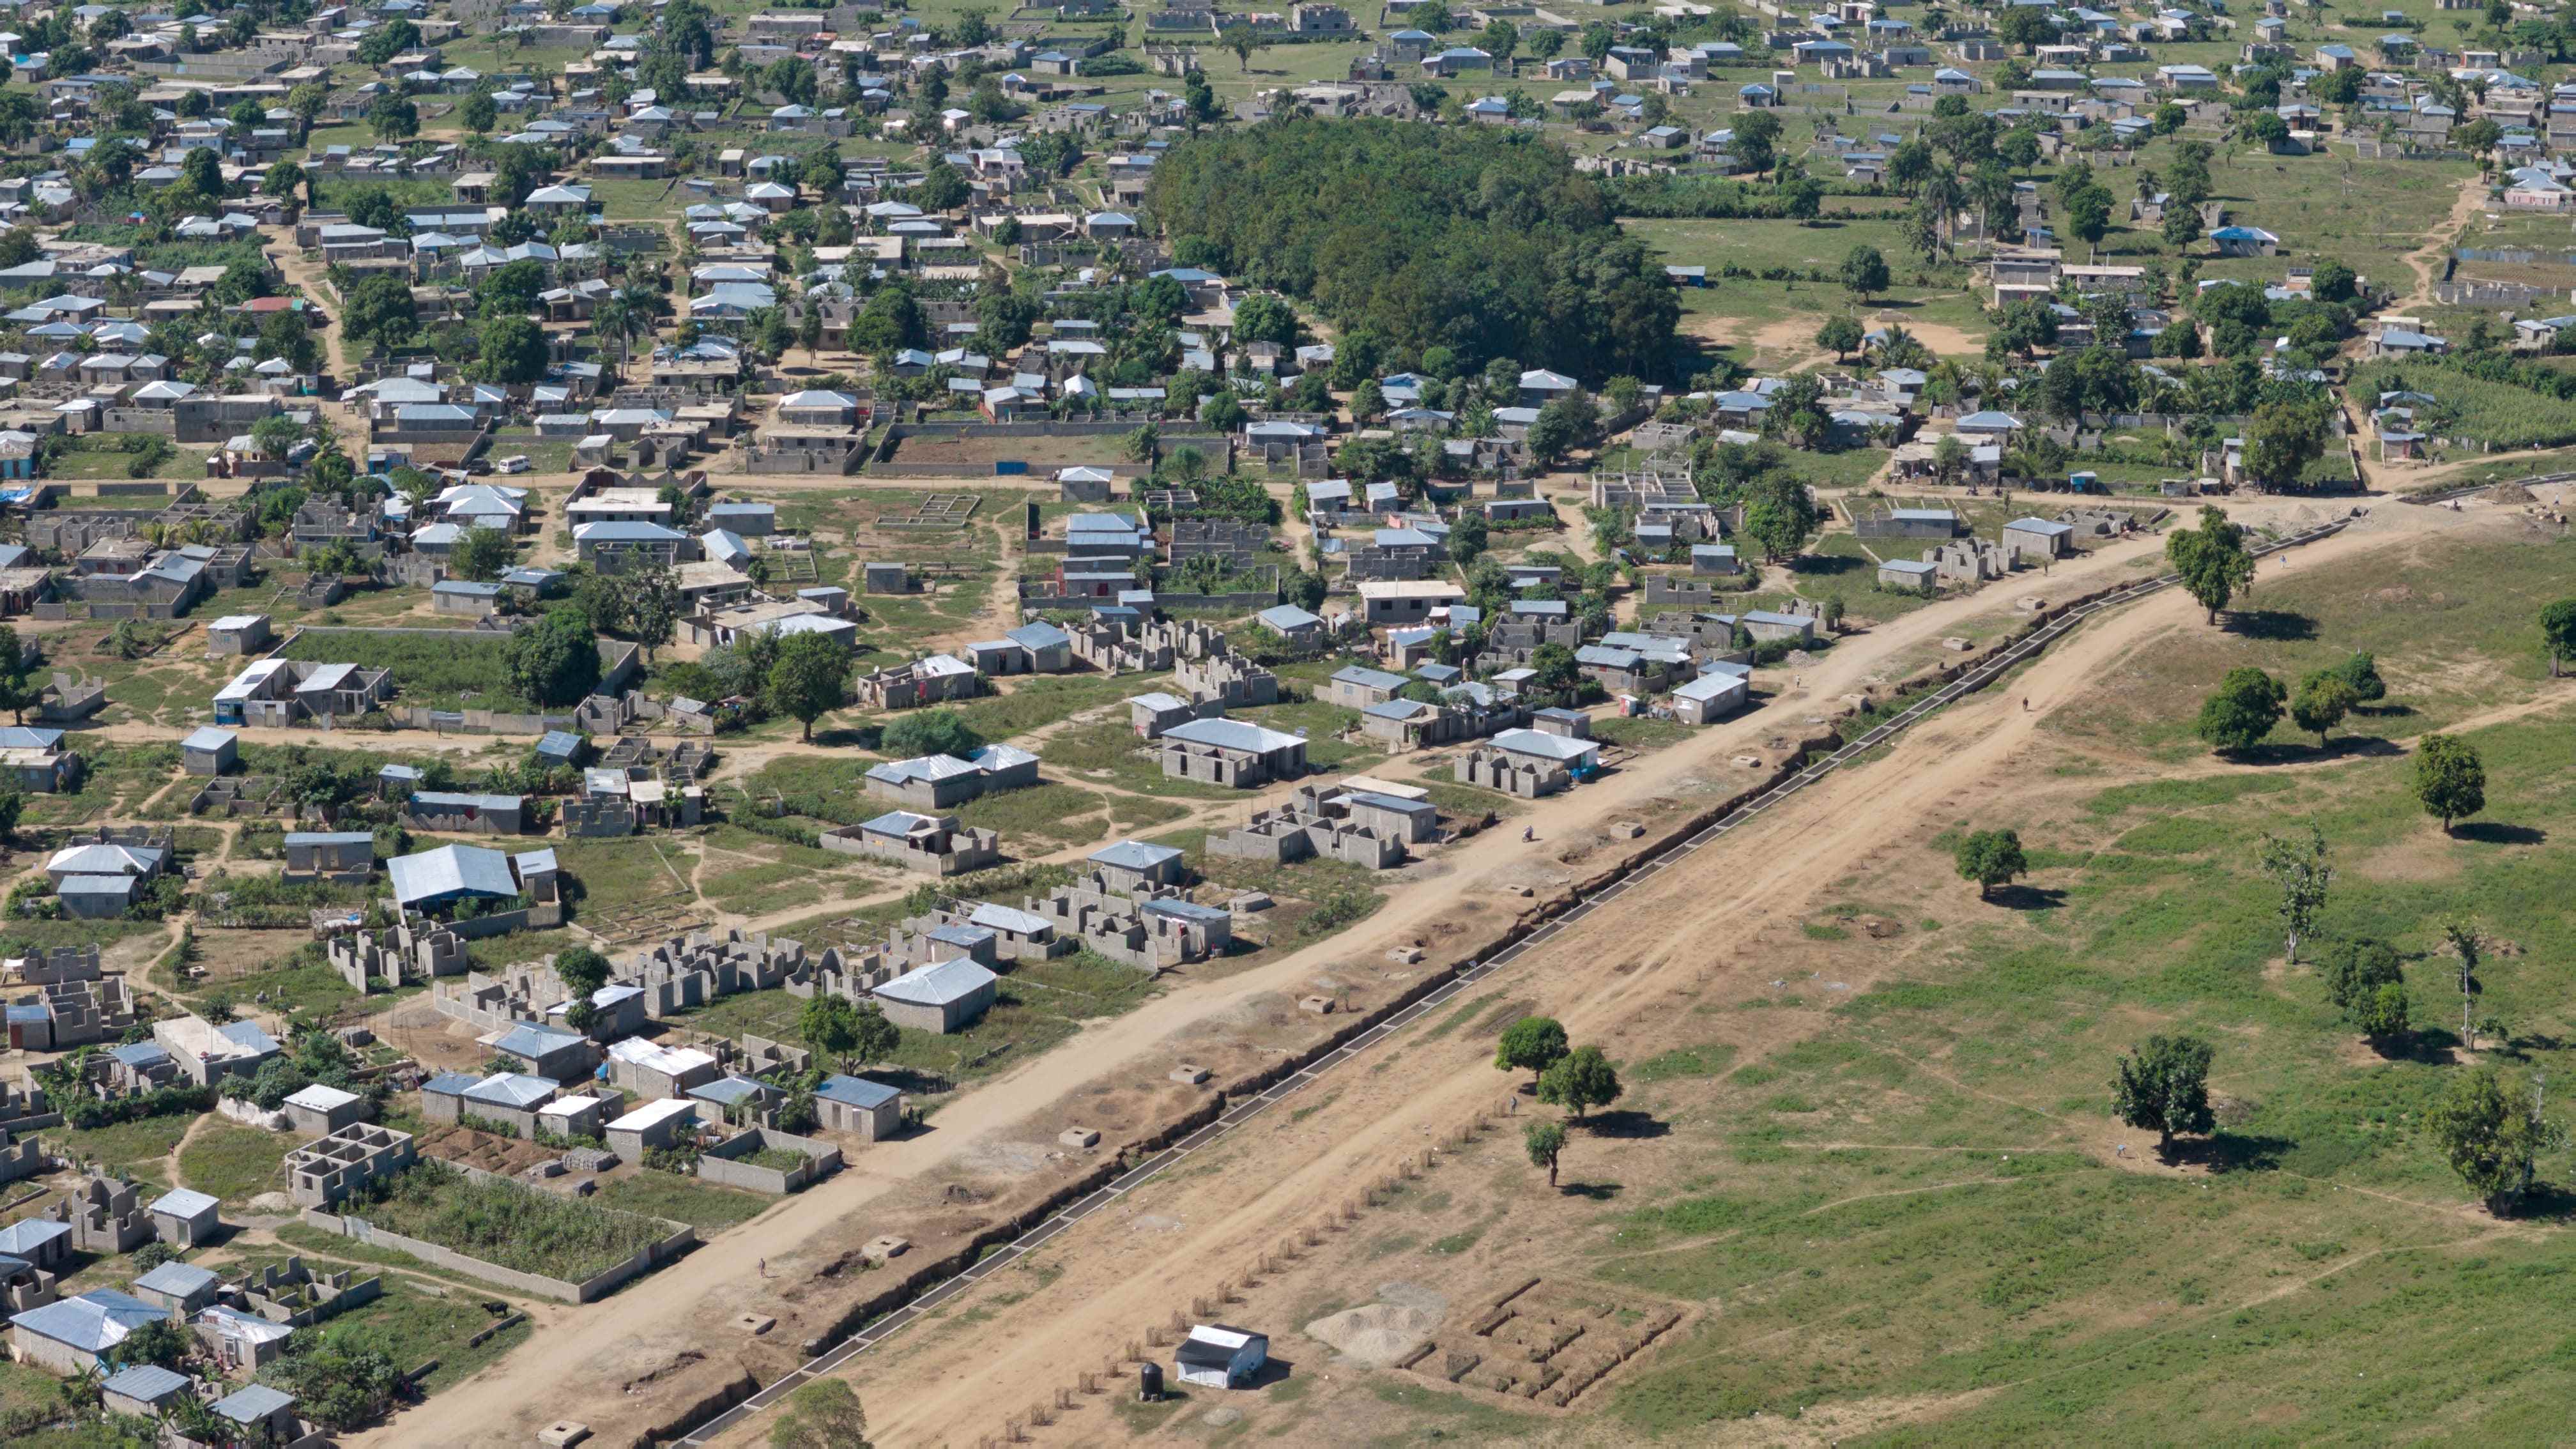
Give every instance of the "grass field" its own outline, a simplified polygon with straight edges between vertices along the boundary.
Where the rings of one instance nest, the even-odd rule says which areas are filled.
[[[300,660],[352,663],[391,670],[400,702],[409,705],[448,709],[471,708],[530,713],[537,707],[516,692],[509,681],[506,637],[455,629],[444,635],[353,630],[307,631],[277,651],[278,657]]]
[[[2541,604],[2564,593],[2571,560],[2570,546],[2550,543],[2478,543],[2428,538],[2395,564],[2382,557],[2260,577],[2253,597],[2217,631],[2202,625],[2149,645],[2121,665],[2116,675],[2126,691],[2062,713],[2051,724],[2076,740],[2141,745],[2167,761],[2197,756],[2206,749],[2190,734],[2200,703],[2229,668],[2255,664],[2293,686],[2301,675],[2361,651],[2373,653],[2390,692],[2379,713],[2351,719],[2345,733],[2405,739],[2529,693],[2547,674],[2535,616]],[[2284,721],[2271,743],[2286,748],[2313,748]]]
[[[179,1167],[185,1186],[216,1196],[237,1210],[260,1193],[286,1190],[283,1157],[297,1138],[210,1117],[180,1152]]]

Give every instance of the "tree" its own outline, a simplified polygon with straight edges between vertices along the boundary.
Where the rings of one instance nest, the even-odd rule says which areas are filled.
[[[860,1064],[881,1061],[892,1055],[900,1044],[900,1032],[875,1002],[868,1002],[857,1009],[854,1025],[854,1039],[850,1051],[851,1058]]]
[[[2287,122],[2274,112],[2261,110],[2245,121],[2244,132],[2248,140],[2270,149],[2288,140],[2290,132]]]
[[[512,635],[504,650],[510,683],[519,696],[544,709],[571,705],[588,695],[599,680],[600,666],[596,637],[590,625],[577,611],[556,608],[535,624]]]
[[[470,94],[460,103],[457,113],[460,124],[477,136],[487,135],[498,122],[498,108],[491,94],[484,91],[477,91]]]
[[[1858,321],[1846,314],[1836,314],[1829,317],[1819,328],[1814,339],[1816,346],[1832,350],[1839,361],[1862,346],[1864,333]]]
[[[2544,643],[2549,653],[2551,678],[2559,678],[2564,657],[2576,651],[2576,599],[2563,599],[2545,605],[2538,616]]]
[[[764,698],[774,712],[800,720],[803,741],[810,743],[812,722],[843,703],[851,660],[843,645],[823,635],[806,633],[791,636],[781,644],[764,682]]]
[[[866,1418],[856,1393],[845,1379],[821,1377],[804,1384],[788,1395],[778,1420],[773,1424],[770,1436],[771,1449],[873,1449],[866,1435]]]
[[[2328,400],[2277,400],[2259,405],[2245,432],[2245,459],[2247,471],[2266,489],[2297,490],[2308,467],[2322,456],[2332,441],[2333,404]]]
[[[397,18],[370,31],[357,47],[357,58],[369,66],[381,67],[395,56],[419,46],[421,36],[418,27],[410,20]]]
[[[408,99],[388,95],[370,105],[364,116],[366,125],[383,141],[400,141],[417,134],[419,127],[418,108]]]
[[[2330,303],[2350,302],[2357,295],[2358,277],[2350,267],[2338,261],[2324,260],[2317,263],[2311,279],[2311,295],[2316,301]]]
[[[2395,950],[2382,940],[2364,937],[2333,942],[2327,949],[2319,970],[2331,1002],[2348,1016],[2354,1016],[2381,986],[2403,982],[2402,966]]]
[[[2386,982],[2376,987],[2359,1003],[2353,1014],[2353,1024],[2373,1043],[2400,1041],[2411,1034],[2411,1004],[2407,988],[2400,982]]]
[[[2097,184],[2090,184],[2079,189],[2065,200],[2068,228],[2074,235],[2088,243],[2098,243],[2107,232],[2114,198],[2107,189]]]
[[[417,330],[417,312],[407,279],[378,273],[359,281],[349,294],[340,320],[345,336],[355,341],[371,342],[388,349],[407,343]]]
[[[2472,1009],[2475,999],[2482,994],[2483,986],[2475,971],[2481,958],[2481,937],[2474,927],[2463,921],[2453,920],[2444,924],[2445,946],[2457,964],[2457,983],[2462,1005],[2462,1042],[2468,1050],[2475,1051],[2475,1035],[2472,1023]]]
[[[113,1351],[114,1361],[120,1365],[149,1364],[169,1368],[183,1362],[194,1341],[173,1319],[156,1319],[133,1328]]]
[[[2215,507],[2203,506],[2199,528],[2178,530],[2167,539],[2166,555],[2185,589],[2204,607],[2212,624],[2237,592],[2251,584],[2255,564],[2244,548],[2241,529]]]
[[[0,625],[0,708],[11,710],[14,723],[23,725],[23,711],[39,702],[41,687],[32,671],[26,648],[13,626]]]
[[[964,717],[951,708],[941,707],[911,711],[883,729],[879,749],[898,759],[942,754],[961,758],[984,743],[979,734],[966,724]]]
[[[1521,1018],[1505,1030],[1499,1039],[1495,1060],[1496,1069],[1505,1071],[1528,1070],[1532,1072],[1534,1086],[1541,1080],[1546,1069],[1568,1055],[1567,1037],[1562,1025],[1553,1018],[1531,1016]]]
[[[478,336],[478,354],[472,369],[488,381],[505,384],[531,383],[545,377],[549,356],[548,341],[538,324],[525,316],[494,316],[482,324]]]
[[[1265,341],[1284,347],[1294,346],[1299,325],[1295,311],[1280,298],[1266,293],[1256,293],[1246,298],[1236,309],[1233,333],[1242,342]]]
[[[1624,1090],[1610,1062],[1596,1045],[1578,1048],[1549,1065],[1540,1075],[1536,1092],[1541,1102],[1567,1107],[1579,1121],[1589,1107],[1606,1105],[1618,1099]]]
[[[2300,730],[2316,734],[2322,749],[2332,729],[2341,723],[2357,701],[2352,686],[2332,670],[2321,670],[2304,677],[2290,704],[2291,717]]]
[[[2445,835],[2452,833],[2453,822],[2483,812],[2485,776],[2482,761],[2474,746],[2456,737],[2434,732],[2420,740],[2413,769],[2413,789],[2425,812],[2440,819]]]
[[[221,172],[221,161],[212,148],[196,147],[187,152],[182,165],[182,184],[191,192],[211,203],[222,200],[226,192]]]
[[[1840,268],[1840,278],[1845,288],[1863,299],[1886,290],[1890,283],[1890,272],[1884,257],[1877,248],[1864,244],[1854,246],[1847,254]]]
[[[1261,46],[1260,36],[1248,25],[1237,24],[1224,27],[1218,36],[1220,47],[1237,55],[1240,70],[1248,73],[1250,55]]]
[[[1996,28],[1997,37],[2006,45],[2019,48],[2025,55],[2032,54],[2038,46],[2053,43],[2058,36],[2058,29],[2045,10],[2029,7],[2015,7],[2002,13]]]
[[[1794,556],[1803,546],[1808,529],[1793,510],[1778,502],[1766,500],[1748,506],[1742,531],[1745,536],[1762,548],[1766,562],[1774,562]]]
[[[2312,824],[2307,840],[2278,837],[2266,832],[2258,856],[2259,869],[2282,890],[2278,910],[2287,930],[2285,958],[2295,965],[2300,938],[2312,931],[2324,907],[2334,872],[2327,860],[2327,847],[2320,829]]]
[[[2542,1117],[2537,1088],[2510,1081],[2493,1066],[2484,1066],[2456,1078],[2427,1114],[2426,1127],[2456,1173],[2498,1215],[2511,1210],[2532,1185],[2538,1153],[2561,1145],[2565,1133]]]
[[[1489,542],[1489,527],[1482,512],[1469,511],[1462,514],[1452,527],[1447,542],[1447,552],[1452,561],[1463,566],[1471,563],[1486,550]]]
[[[461,579],[478,582],[492,582],[514,563],[515,544],[510,534],[499,529],[478,526],[468,529],[453,546],[450,558],[451,571]]]
[[[1351,390],[1350,411],[1354,422],[1367,422],[1383,416],[1387,409],[1386,400],[1378,381],[1364,378]]]
[[[2114,1083],[2114,1112],[2125,1124],[2138,1129],[2159,1131],[2159,1152],[2169,1154],[2176,1133],[2206,1134],[2216,1125],[2208,1102],[2207,1075],[2215,1052],[2209,1044],[2195,1037],[2154,1035],[2120,1061]]]
[[[555,971],[572,994],[585,997],[605,987],[609,979],[612,965],[607,958],[587,947],[575,946],[558,953],[554,965]]]
[[[2028,872],[2028,863],[2016,831],[2012,829],[1975,831],[1961,840],[1954,850],[1954,866],[1960,878],[1978,883],[1981,901],[1991,899],[1992,890]]]
[[[2201,239],[2204,233],[2204,225],[2200,214],[2196,208],[2175,204],[2166,206],[2161,226],[2161,234],[2164,241],[2181,253],[2187,253],[2192,244]]]
[[[2372,702],[2385,698],[2387,687],[2375,667],[2375,656],[2365,652],[2356,652],[2335,668],[2337,675],[2353,688],[2357,701]]]
[[[819,991],[800,1008],[797,1020],[799,1036],[814,1050],[837,1060],[847,1059],[856,1047],[858,1039],[857,1008],[849,999]]]
[[[1525,1148],[1531,1165],[1547,1169],[1550,1188],[1557,1187],[1559,1158],[1567,1140],[1566,1130],[1560,1123],[1548,1121],[1531,1122],[1525,1130]]]
[[[2284,691],[2279,682],[2260,668],[2240,667],[2228,672],[2217,690],[2203,702],[2196,724],[2197,736],[2220,753],[2244,751],[2261,742],[2278,723],[2283,713]]]
[[[544,264],[533,258],[523,258],[495,269],[477,289],[481,315],[486,318],[509,317],[524,321],[540,310],[540,300],[548,280]]]
[[[404,1384],[403,1373],[386,1354],[365,1346],[364,1328],[333,1335],[318,1329],[298,1330],[288,1339],[284,1356],[260,1376],[295,1395],[301,1415],[329,1429],[352,1430],[382,1416]]]
[[[1579,440],[1582,425],[1564,397],[1544,404],[1527,430],[1525,440],[1538,461],[1552,464],[1563,457]]]

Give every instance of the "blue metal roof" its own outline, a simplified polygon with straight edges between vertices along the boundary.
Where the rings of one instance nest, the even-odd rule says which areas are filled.
[[[874,1081],[836,1073],[828,1078],[814,1091],[816,1097],[842,1103],[863,1109],[873,1109],[899,1099],[900,1093],[896,1088]]]

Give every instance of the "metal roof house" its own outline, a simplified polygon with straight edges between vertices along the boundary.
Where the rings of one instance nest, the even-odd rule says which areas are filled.
[[[154,1321],[169,1321],[170,1311],[115,1289],[98,1289],[11,1316],[12,1357],[67,1375],[76,1375],[94,1368],[136,1329]]]
[[[1303,775],[1307,770],[1306,739],[1241,721],[1220,718],[1189,721],[1166,730],[1161,738],[1163,774],[1168,778],[1199,779],[1236,788],[1256,788],[1277,779],[1288,779]]]
[[[888,1019],[900,1027],[941,1034],[957,1031],[977,1020],[993,1004],[998,992],[998,976],[968,957],[960,956],[918,968],[876,988],[872,994]]]
[[[1090,854],[1086,860],[1118,889],[1132,891],[1141,886],[1178,886],[1184,878],[1186,870],[1184,853],[1175,848],[1139,842],[1131,839],[1115,843]]]

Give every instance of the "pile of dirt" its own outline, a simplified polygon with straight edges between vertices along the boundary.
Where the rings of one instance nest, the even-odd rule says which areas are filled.
[[[2490,501],[2501,504],[2529,503],[2535,501],[2534,496],[2526,487],[2516,481],[2497,484],[2490,492]]]
[[[1306,1335],[1334,1349],[1338,1354],[1368,1367],[1390,1367],[1429,1337],[1438,1325],[1438,1317],[1417,1307],[1373,1302],[1310,1322],[1303,1328]]]

